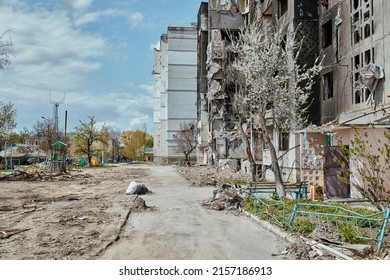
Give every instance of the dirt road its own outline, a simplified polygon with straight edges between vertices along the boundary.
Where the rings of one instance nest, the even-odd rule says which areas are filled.
[[[201,206],[201,202],[208,199],[212,194],[213,187],[189,187],[189,183],[176,172],[175,168],[168,166],[139,166],[124,165],[107,169],[90,169],[79,173],[74,172],[73,178],[68,181],[0,182],[0,259],[187,259],[278,259],[271,255],[282,251],[289,245],[271,233],[259,227],[247,217],[207,209]],[[142,181],[153,194],[141,196],[150,208],[145,208],[140,199],[135,195],[124,195],[126,188],[134,180]]]
[[[104,253],[100,258],[107,259],[268,259],[273,258],[270,254],[282,251],[287,245],[267,231],[260,228],[247,218],[223,212],[208,210],[201,206],[201,202],[212,196],[212,187],[188,187],[188,183],[176,173],[174,168],[165,166],[159,167],[152,165],[148,186],[155,194],[144,197],[146,204],[157,207],[156,212],[143,212],[132,214],[118,242]]]

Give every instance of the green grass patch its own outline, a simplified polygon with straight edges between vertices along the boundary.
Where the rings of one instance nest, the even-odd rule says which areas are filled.
[[[335,202],[317,202],[301,200],[282,199],[274,200],[256,198],[256,204],[253,196],[247,196],[243,201],[243,209],[255,215],[260,219],[271,222],[297,233],[304,235],[308,235],[313,232],[317,224],[324,222],[331,222],[339,232],[346,242],[351,243],[366,243],[369,239],[375,237],[369,234],[378,231],[381,223],[367,218],[359,218],[359,214],[365,216],[369,216],[379,212],[368,209],[352,207],[345,203]],[[298,203],[311,204],[304,206],[302,205],[297,209],[318,214],[310,215],[298,212],[290,228],[288,226],[289,220],[292,214],[294,207]],[[382,215],[372,216],[381,220]],[[344,216],[350,216],[356,218],[347,218]]]
[[[316,226],[316,225],[308,220],[302,219],[301,219],[294,222],[292,227],[291,228],[292,231],[297,232],[304,235],[308,235],[313,232]]]

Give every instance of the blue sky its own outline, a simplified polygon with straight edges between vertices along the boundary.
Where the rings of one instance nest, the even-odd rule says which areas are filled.
[[[120,130],[128,130],[143,129],[145,123],[149,134],[153,132],[152,113],[153,83],[152,70],[154,61],[153,50],[159,41],[161,34],[166,32],[168,25],[182,26],[195,21],[201,0],[14,0],[0,0],[0,31],[12,29],[11,37],[14,44],[12,64],[5,72],[0,73],[0,101],[13,103],[17,111],[18,130],[25,127],[31,130],[37,121],[42,121],[41,117],[53,118],[53,106],[50,101],[61,102],[65,96],[64,103],[59,105],[59,126],[63,129],[65,112],[68,111],[68,132],[81,120],[86,121],[89,116],[94,116],[99,125],[105,124],[114,126]]]

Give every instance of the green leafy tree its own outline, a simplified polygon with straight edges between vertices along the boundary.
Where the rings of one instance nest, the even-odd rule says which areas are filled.
[[[75,133],[71,140],[71,150],[74,154],[82,156],[86,155],[88,159],[89,166],[91,166],[91,162],[92,156],[98,152],[98,147],[99,143],[104,143],[106,141],[102,135],[101,131],[96,128],[96,122],[94,117],[88,116],[89,120],[84,122],[84,121],[79,120],[80,124],[75,128]]]
[[[122,156],[132,160],[145,160],[145,154],[144,150],[147,148],[153,147],[153,137],[144,131],[138,130],[132,131],[126,130],[122,131],[121,138],[121,145],[122,143],[121,152]]]
[[[16,114],[17,112],[12,102],[6,103],[6,104],[0,101],[0,135],[3,135],[9,133],[15,128],[16,128]]]
[[[16,110],[11,102],[7,103],[6,104],[0,101],[0,149],[3,143],[5,142],[9,142],[9,138],[12,133],[12,130],[16,128]]]
[[[390,135],[389,131],[384,130],[383,135],[384,141],[374,137],[372,133],[376,130],[373,124],[370,129],[366,129],[361,134],[356,127],[352,127],[354,132],[354,136],[350,143],[349,147],[343,146],[340,140],[338,145],[343,152],[346,160],[341,162],[341,166],[344,172],[339,171],[338,178],[343,182],[352,185],[379,210],[384,210],[389,208],[390,191],[385,189],[385,182],[390,182]],[[348,167],[345,162],[350,163],[351,168]],[[335,157],[334,161],[338,161]]]
[[[34,133],[33,131],[29,131],[27,128],[23,128],[23,130],[18,132],[12,132],[9,136],[9,142],[12,143],[26,143],[29,138],[33,135],[34,135]]]

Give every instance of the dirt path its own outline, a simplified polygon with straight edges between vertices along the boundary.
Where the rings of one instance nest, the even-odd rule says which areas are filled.
[[[249,219],[242,215],[236,216],[232,213],[221,212],[205,209],[200,203],[212,195],[213,187],[189,187],[189,183],[176,173],[175,168],[164,166],[149,166],[150,170],[147,187],[155,193],[143,197],[148,206],[156,206],[156,211],[136,213],[132,214],[118,241],[98,258],[105,259],[276,259],[271,254],[281,252],[287,247],[286,243],[267,231],[259,227]]]
[[[213,187],[189,187],[189,183],[170,166],[122,165],[117,167],[76,170],[61,179],[26,181],[8,181],[0,180],[0,259],[124,259],[275,259],[270,255],[283,251],[288,245],[269,232],[259,227],[247,217],[206,209],[201,206],[201,201],[207,200],[212,194]],[[124,194],[128,185],[135,180],[142,181],[153,194],[140,196]],[[145,209],[144,200],[146,205],[156,207]]]

